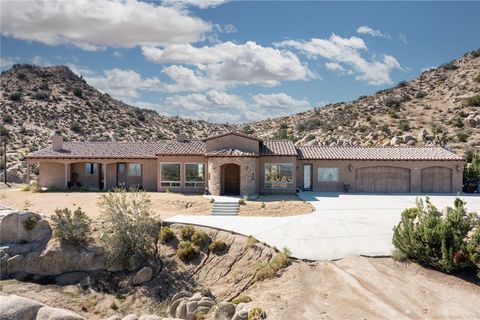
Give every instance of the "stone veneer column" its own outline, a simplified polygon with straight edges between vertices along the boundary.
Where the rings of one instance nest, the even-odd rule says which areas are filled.
[[[256,166],[255,157],[211,157],[208,162],[208,182],[209,190],[212,195],[221,195],[221,165],[232,163],[240,166],[240,194],[243,196],[251,196],[257,194],[256,185],[256,179],[259,178],[255,176]]]

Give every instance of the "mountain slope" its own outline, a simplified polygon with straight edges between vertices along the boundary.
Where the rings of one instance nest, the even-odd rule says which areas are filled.
[[[11,69],[2,73],[0,91],[1,130],[8,130],[10,136],[8,150],[8,167],[15,166],[12,171],[18,171],[20,177],[24,171],[23,156],[28,153],[50,145],[50,137],[55,130],[60,130],[67,140],[94,141],[153,141],[174,138],[177,133],[182,133],[192,137],[202,137],[226,131],[227,126],[219,124],[211,124],[206,122],[158,115],[155,111],[133,107],[114,99],[90,86],[65,66],[41,67],[30,65],[16,65]]]
[[[265,120],[244,125],[238,125],[237,129],[264,137],[280,137],[298,140],[297,144],[322,145],[395,145],[401,144],[418,145],[433,143],[443,145],[446,141],[448,147],[461,154],[470,148],[478,148],[480,144],[480,66],[480,48],[478,50],[465,54],[463,58],[424,72],[416,79],[409,82],[401,82],[394,88],[382,90],[371,96],[364,96],[352,102],[331,104],[326,107],[284,117]],[[474,100],[469,102],[468,98],[477,96]]]

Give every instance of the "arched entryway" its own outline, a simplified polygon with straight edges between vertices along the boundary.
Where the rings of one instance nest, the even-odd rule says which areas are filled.
[[[221,191],[222,189],[222,194],[227,195],[240,195],[240,166],[232,163],[228,163],[221,166],[222,182]]]

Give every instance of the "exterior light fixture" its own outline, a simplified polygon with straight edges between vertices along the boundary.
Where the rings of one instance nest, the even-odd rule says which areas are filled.
[[[350,164],[348,166],[349,171],[352,171],[353,170],[353,166],[354,165]]]

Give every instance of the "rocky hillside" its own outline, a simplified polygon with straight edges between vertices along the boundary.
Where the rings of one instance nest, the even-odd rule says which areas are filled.
[[[93,141],[153,141],[172,138],[180,132],[193,137],[202,137],[225,131],[224,125],[173,117],[161,116],[152,110],[136,108],[116,100],[92,87],[65,66],[41,67],[30,65],[15,65],[13,68],[1,74],[0,97],[0,131],[8,130],[10,135],[8,151],[8,161],[15,171],[23,172],[21,160],[25,154],[50,145],[50,137],[55,130],[61,130],[64,136],[70,140]]]
[[[469,148],[480,148],[480,49],[466,54],[462,58],[424,72],[418,78],[408,82],[401,82],[393,88],[382,90],[371,96],[363,96],[354,101],[331,104],[326,107],[284,117],[266,120],[238,126],[238,129],[264,137],[288,138],[298,140],[297,144],[318,145],[360,145],[364,146],[383,145],[420,145],[433,143],[447,146],[462,154]]]

